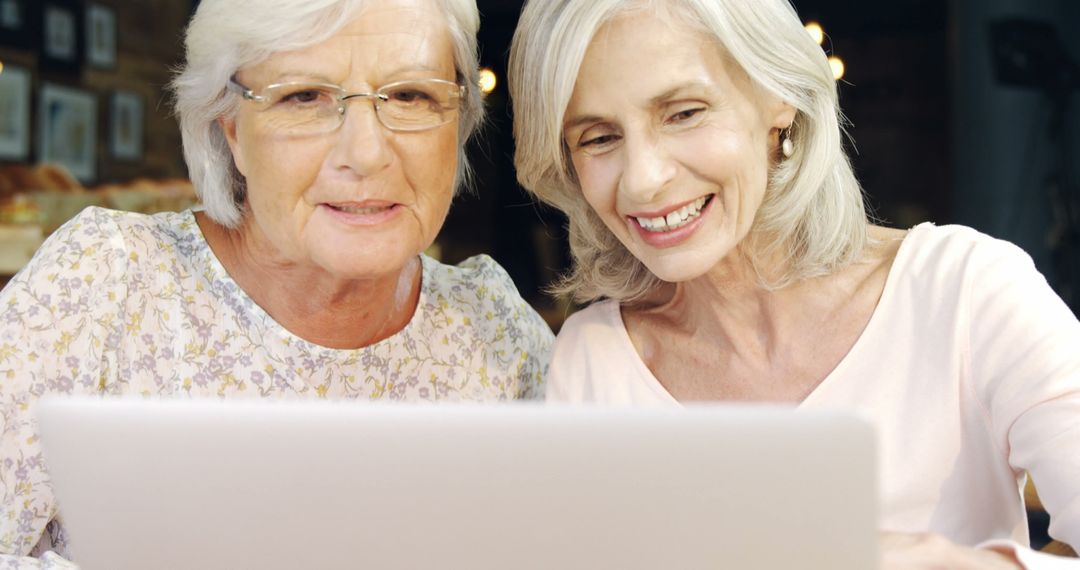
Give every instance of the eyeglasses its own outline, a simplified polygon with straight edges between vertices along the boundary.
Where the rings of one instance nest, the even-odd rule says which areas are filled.
[[[437,79],[408,80],[390,83],[371,93],[348,93],[340,86],[322,83],[291,82],[268,85],[259,94],[241,84],[234,77],[229,80],[228,90],[254,103],[271,130],[290,135],[309,135],[324,134],[335,130],[343,123],[348,100],[371,99],[379,122],[389,130],[411,132],[428,130],[454,121],[466,88],[454,82]]]

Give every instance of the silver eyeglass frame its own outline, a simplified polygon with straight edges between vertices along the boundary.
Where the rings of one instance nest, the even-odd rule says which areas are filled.
[[[403,84],[422,82],[437,83],[456,87],[456,91],[451,91],[452,99],[456,106],[448,110],[460,112],[461,101],[466,98],[466,86],[456,82],[440,79],[415,79],[392,82],[382,86],[374,92],[347,93],[343,87],[334,84],[313,82],[289,82],[277,83],[266,86],[263,90],[269,90],[293,84],[327,88],[341,94],[337,99],[339,104],[338,111],[343,124],[348,100],[361,98],[372,100],[375,113],[380,124],[391,131],[404,132],[420,132],[433,129],[451,122],[452,117],[440,123],[416,128],[405,128],[392,126],[387,124],[380,109],[379,103],[389,101],[389,97],[383,92]],[[229,79],[226,87],[227,91],[235,94],[246,100],[258,103],[267,103],[267,98],[262,95],[256,94],[254,90],[243,85],[233,75]],[[332,132],[341,126],[340,125],[326,132]]]

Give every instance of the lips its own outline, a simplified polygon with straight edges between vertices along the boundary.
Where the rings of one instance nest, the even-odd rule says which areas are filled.
[[[394,207],[393,204],[382,206],[357,206],[345,204],[326,204],[326,207],[338,212],[342,212],[348,214],[353,214],[365,216],[387,212],[390,208]]]
[[[353,226],[373,226],[387,221],[394,218],[403,210],[404,206],[398,203],[387,201],[366,200],[359,202],[326,202],[318,205],[327,213],[342,223]]]

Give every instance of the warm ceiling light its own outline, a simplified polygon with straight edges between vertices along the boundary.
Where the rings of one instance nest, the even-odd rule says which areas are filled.
[[[482,93],[490,93],[497,87],[497,76],[491,69],[487,68],[480,69],[479,86]]]
[[[845,65],[842,59],[836,56],[832,56],[827,59],[833,72],[834,79],[839,80],[844,76],[845,72]]]
[[[3,62],[1,60],[0,62],[0,73],[2,73],[4,68]]]
[[[812,21],[805,24],[805,28],[812,38],[818,45],[822,45],[825,37],[823,27],[815,21]]]

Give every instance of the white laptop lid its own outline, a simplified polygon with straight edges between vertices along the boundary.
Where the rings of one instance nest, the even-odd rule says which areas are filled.
[[[94,399],[44,401],[36,407],[45,455],[76,559],[84,569],[342,568],[391,569],[670,569],[739,568],[864,569],[878,566],[873,435],[870,426],[851,417],[802,411],[733,407],[659,411],[582,409],[511,405],[490,407]]]

